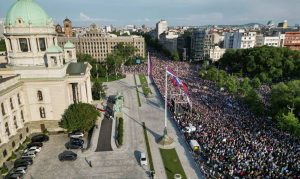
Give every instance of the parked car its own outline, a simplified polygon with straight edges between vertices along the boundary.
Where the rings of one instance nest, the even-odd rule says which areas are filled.
[[[28,148],[24,150],[24,153],[31,151],[35,151],[37,153],[41,151],[41,148],[36,146],[35,146]]]
[[[84,144],[84,140],[77,138],[70,138],[70,143],[78,145],[83,145]]]
[[[28,160],[24,159],[20,158],[22,159],[18,159],[13,163],[15,164],[22,163],[26,163],[27,165],[26,166],[28,165],[32,165],[33,164],[33,160]],[[15,168],[16,168],[16,167],[15,166]]]
[[[15,162],[14,164],[14,168],[23,167],[28,167],[28,165],[30,165],[28,162],[24,161],[20,162],[15,163],[17,162]]]
[[[47,135],[43,134],[39,134],[34,136],[31,138],[32,143],[33,142],[45,142],[49,140],[49,137]]]
[[[23,174],[21,173],[11,173],[4,178],[6,179],[22,179],[23,178]]]
[[[72,138],[80,138],[84,137],[84,136],[83,132],[79,131],[77,131],[75,132],[69,133],[69,137]]]
[[[27,156],[23,156],[22,158],[22,155],[20,159],[17,160],[28,161],[30,162],[33,163],[33,159],[32,158]]]
[[[79,149],[83,148],[83,145],[79,144],[76,144],[69,142],[66,147],[68,148],[66,149]]]
[[[36,152],[34,151],[29,151],[27,152],[22,154],[22,157],[28,157],[35,158],[36,156]]]
[[[27,168],[28,167],[23,166],[25,167],[17,167],[13,169],[20,170],[25,170],[26,172]]]
[[[141,152],[140,155],[140,164],[143,165],[148,165],[147,159],[145,153]]]
[[[59,158],[60,161],[67,161],[65,160],[73,161],[77,159],[77,154],[71,151],[64,151],[63,153],[59,154],[58,158]]]
[[[28,144],[27,143],[27,148],[30,148],[35,146],[40,147],[44,146],[43,145],[43,143],[41,142],[32,142]]]
[[[23,167],[28,167],[29,164],[25,162],[21,163],[18,163],[14,164],[14,168]]]
[[[11,173],[20,173],[25,174],[27,172],[23,169],[13,169]]]

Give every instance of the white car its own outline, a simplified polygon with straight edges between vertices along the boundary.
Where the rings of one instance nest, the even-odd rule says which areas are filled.
[[[37,152],[34,151],[27,151],[29,152],[23,153],[22,157],[28,157],[35,158],[36,157],[35,153]]]
[[[71,138],[80,138],[84,137],[84,134],[81,132],[72,132],[74,133],[70,133],[69,136]]]
[[[25,149],[24,152],[25,153],[26,153],[30,151],[35,151],[36,153],[41,151],[41,148],[36,146],[33,146],[33,147]]]
[[[140,155],[140,163],[143,167],[143,165],[147,165],[148,164],[147,159],[145,153],[141,152]]]
[[[28,167],[23,166],[25,167],[18,167],[14,170],[25,170],[26,172],[27,168]]]
[[[23,169],[17,169],[19,168],[13,170],[14,173],[21,173],[25,174],[27,172]]]

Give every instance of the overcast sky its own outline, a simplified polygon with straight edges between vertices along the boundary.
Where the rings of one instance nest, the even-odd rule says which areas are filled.
[[[169,25],[173,26],[182,25],[237,24],[244,24],[254,22],[266,24],[268,20],[273,20],[277,23],[288,19],[289,25],[300,24],[300,0],[106,0],[108,1],[100,0],[36,0],[54,20],[57,23],[61,23],[66,16],[72,20],[75,26],[89,25],[93,22],[99,25],[107,25],[112,24],[118,26],[130,24],[154,26],[159,19],[163,19],[167,20]],[[9,8],[16,0],[0,0],[0,18],[4,18]]]

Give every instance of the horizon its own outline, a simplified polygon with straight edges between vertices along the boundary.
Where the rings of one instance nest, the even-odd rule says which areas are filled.
[[[116,0],[112,0],[105,3],[92,0],[88,2],[81,0],[66,0],[61,2],[57,0],[49,1],[35,0],[46,12],[53,20],[57,24],[63,24],[63,20],[67,17],[72,21],[74,27],[87,26],[93,23],[101,26],[108,25],[119,27],[131,24],[140,26],[144,24],[149,27],[154,27],[157,22],[161,19],[165,19],[169,26],[195,26],[218,25],[241,25],[250,23],[265,24],[270,20],[274,20],[276,25],[281,22],[287,20],[290,27],[300,23],[300,13],[297,8],[300,6],[300,1],[292,0],[288,3],[280,0],[266,0],[262,2],[258,0],[249,1],[245,0],[215,0],[211,1],[207,0],[200,2],[196,0],[154,0],[150,2],[143,0],[126,0],[120,3]],[[5,17],[9,9],[17,0],[7,0],[5,3],[1,0],[2,4],[0,7],[0,19]],[[59,7],[54,5],[59,3]],[[71,12],[67,10],[72,9]]]

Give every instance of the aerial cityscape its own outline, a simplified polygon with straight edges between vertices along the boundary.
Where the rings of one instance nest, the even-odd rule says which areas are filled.
[[[300,2],[292,0],[288,2],[277,0],[270,1],[220,0],[172,0],[135,1],[131,0],[102,2],[77,0],[73,1],[10,0],[1,3],[0,12],[0,178],[49,179],[97,179],[149,179],[256,178],[300,178],[300,12]]]

